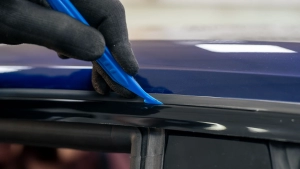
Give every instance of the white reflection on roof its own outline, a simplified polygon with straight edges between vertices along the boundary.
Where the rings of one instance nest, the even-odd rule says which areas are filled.
[[[198,44],[195,46],[212,52],[223,53],[296,53],[298,52],[288,49],[278,46],[272,45],[257,45],[239,44]]]

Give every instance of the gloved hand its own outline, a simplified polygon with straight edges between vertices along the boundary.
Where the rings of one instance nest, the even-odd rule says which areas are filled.
[[[103,54],[105,45],[109,48],[115,59],[126,72],[131,75],[135,75],[138,70],[138,64],[131,48],[131,45],[128,39],[128,34],[126,25],[124,8],[118,0],[70,0],[92,27],[87,26],[76,20],[64,14],[55,11],[50,8],[46,0],[0,0],[0,43],[11,44],[19,44],[24,43],[40,45],[56,51],[61,58],[73,58],[88,61],[92,61],[93,65],[92,80],[93,86],[97,92],[104,95],[108,93],[110,88],[120,95],[130,98],[136,96],[126,89],[114,82],[109,77],[99,65],[95,61]]]

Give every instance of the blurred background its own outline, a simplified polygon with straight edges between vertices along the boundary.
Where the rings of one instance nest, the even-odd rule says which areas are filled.
[[[35,146],[27,146],[16,144],[12,144],[0,143],[0,169],[130,169],[130,155],[121,153],[105,153],[88,151],[84,151],[72,149],[62,148],[54,149],[56,148],[51,148]]]
[[[204,40],[243,40],[276,41],[285,41],[300,42],[300,0],[211,0],[121,0],[125,7],[130,38],[132,40],[160,39],[175,40],[187,40],[191,39]]]

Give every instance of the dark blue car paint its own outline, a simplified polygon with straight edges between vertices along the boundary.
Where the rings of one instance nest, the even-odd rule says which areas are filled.
[[[205,43],[222,43],[220,42],[214,42],[194,41],[186,43],[179,41],[133,41],[132,45],[141,68],[136,78],[141,85],[147,92],[203,96],[226,97],[265,100],[272,100],[298,102],[300,101],[300,45],[296,43],[245,42],[239,42],[237,43],[256,44],[266,44],[280,46],[295,51],[295,53],[217,53],[198,48],[194,44]],[[30,88],[53,89],[93,90],[91,83],[91,63],[72,59],[66,60],[59,59],[54,52],[44,48],[30,45],[23,45],[21,46],[0,46],[0,66],[27,66],[29,67],[15,71],[3,71],[0,74],[0,88]]]

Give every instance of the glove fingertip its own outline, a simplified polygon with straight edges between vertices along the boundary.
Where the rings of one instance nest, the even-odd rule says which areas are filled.
[[[98,93],[102,95],[108,95],[109,91],[109,89],[107,85],[104,80],[96,70],[97,69],[93,69],[92,72],[92,83],[94,90]]]
[[[111,87],[113,88],[111,89],[119,95],[126,98],[131,99],[135,98],[136,96],[136,94],[135,94],[130,91],[126,89],[120,85],[112,81],[110,81],[112,82],[108,85],[113,86],[115,87]]]
[[[112,54],[116,60],[118,62],[125,72],[132,76],[136,75],[138,73],[139,67],[138,63],[134,54],[131,48],[131,47],[130,43],[126,44],[127,43],[120,43],[122,44],[111,46],[110,49]]]
[[[57,54],[60,59],[68,59],[70,58],[62,54],[57,53],[59,54]]]
[[[134,65],[133,65],[128,68],[127,68],[126,72],[130,75],[133,76],[137,74],[139,69],[139,68],[138,64]]]
[[[93,66],[96,71],[99,77],[101,74],[101,78],[103,78],[107,85],[115,92],[119,95],[126,98],[135,98],[136,96],[136,95],[122,86],[112,80],[111,79],[105,72],[98,64],[97,62],[93,61]]]

